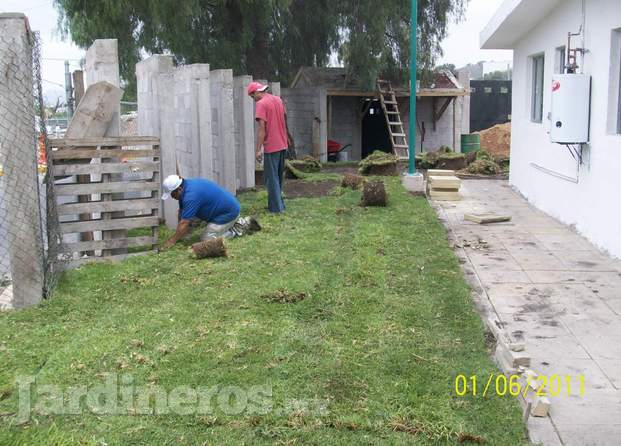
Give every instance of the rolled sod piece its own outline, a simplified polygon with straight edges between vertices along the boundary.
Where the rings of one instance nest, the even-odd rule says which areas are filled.
[[[371,182],[367,182],[364,184],[362,198],[362,206],[376,206],[385,207],[387,204],[387,195],[385,189],[384,183],[380,181],[375,181]]]
[[[350,188],[356,190],[365,182],[365,178],[363,176],[354,174],[344,174],[342,181],[341,186],[345,188]]]
[[[196,243],[191,246],[191,249],[196,259],[210,258],[223,257],[227,256],[226,246],[223,238],[216,238]]]

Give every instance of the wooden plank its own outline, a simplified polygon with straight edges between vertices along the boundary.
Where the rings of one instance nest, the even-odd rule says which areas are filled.
[[[464,214],[464,220],[470,221],[481,224],[495,223],[504,222],[510,221],[512,217],[507,215],[489,214]]]
[[[461,184],[461,180],[454,176],[432,176],[434,175],[428,177],[428,181],[431,189],[459,189]]]
[[[102,230],[108,231],[115,230],[124,230],[147,227],[151,227],[159,225],[159,218],[156,216],[151,216],[147,217],[132,217],[104,220],[104,219],[79,222],[81,221],[74,222],[60,223],[61,234],[84,232]]]
[[[73,260],[61,263],[61,269],[66,270],[74,269],[83,265],[91,263],[112,262],[117,262],[125,260],[129,258],[134,257],[141,256],[154,253],[154,251],[147,251],[143,252],[124,254],[112,255],[104,257],[87,257],[76,260]]]
[[[427,171],[428,176],[455,176],[455,171],[453,170],[433,169],[431,169]]]
[[[140,149],[136,150],[114,149],[110,149],[98,150],[93,148],[69,149],[59,149],[51,151],[51,156],[52,160],[66,159],[115,158],[159,157],[160,157],[160,149]]]
[[[113,249],[133,247],[152,245],[158,241],[151,236],[144,236],[140,237],[132,237],[120,239],[100,240],[96,241],[78,242],[66,244],[68,243],[62,244],[62,252],[66,253],[70,253],[82,251],[91,251],[105,249]]]
[[[150,162],[141,162],[143,161],[133,162],[129,162],[125,163],[88,164],[64,164],[58,165],[54,164],[51,169],[54,176],[88,175],[91,174],[122,173],[151,172],[160,171],[160,161]]]
[[[95,147],[99,146],[103,147],[126,146],[133,146],[160,145],[160,139],[156,137],[138,136],[128,136],[126,137],[109,137],[91,138],[69,139],[50,139],[50,147]]]
[[[103,182],[84,184],[61,184],[55,185],[55,191],[56,195],[84,195],[91,194],[114,193],[152,191],[158,191],[160,186],[158,182],[130,181],[121,181],[119,182],[111,182],[107,183]]]
[[[431,191],[430,194],[431,199],[438,201],[460,201],[461,199],[459,192],[441,192]]]
[[[56,206],[58,215],[73,215],[81,213],[96,213],[107,212],[130,211],[147,211],[159,208],[160,197],[154,198],[109,201],[94,201],[83,203],[71,203]]]

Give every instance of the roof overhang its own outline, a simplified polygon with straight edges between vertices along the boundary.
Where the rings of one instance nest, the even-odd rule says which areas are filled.
[[[563,2],[560,0],[505,0],[487,25],[480,34],[480,41],[481,49],[513,49],[518,41],[531,30],[556,7]]]

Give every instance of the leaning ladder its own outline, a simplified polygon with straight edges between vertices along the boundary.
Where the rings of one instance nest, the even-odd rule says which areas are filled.
[[[409,156],[409,147],[395,94],[392,88],[390,81],[378,79],[377,84],[381,106],[385,117],[394,153],[401,159],[407,159]]]

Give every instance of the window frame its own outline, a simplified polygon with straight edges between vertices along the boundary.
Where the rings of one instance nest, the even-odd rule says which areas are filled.
[[[545,76],[545,53],[541,53],[531,56],[532,69],[531,70],[531,104],[530,117],[532,123],[543,123],[543,111]]]

